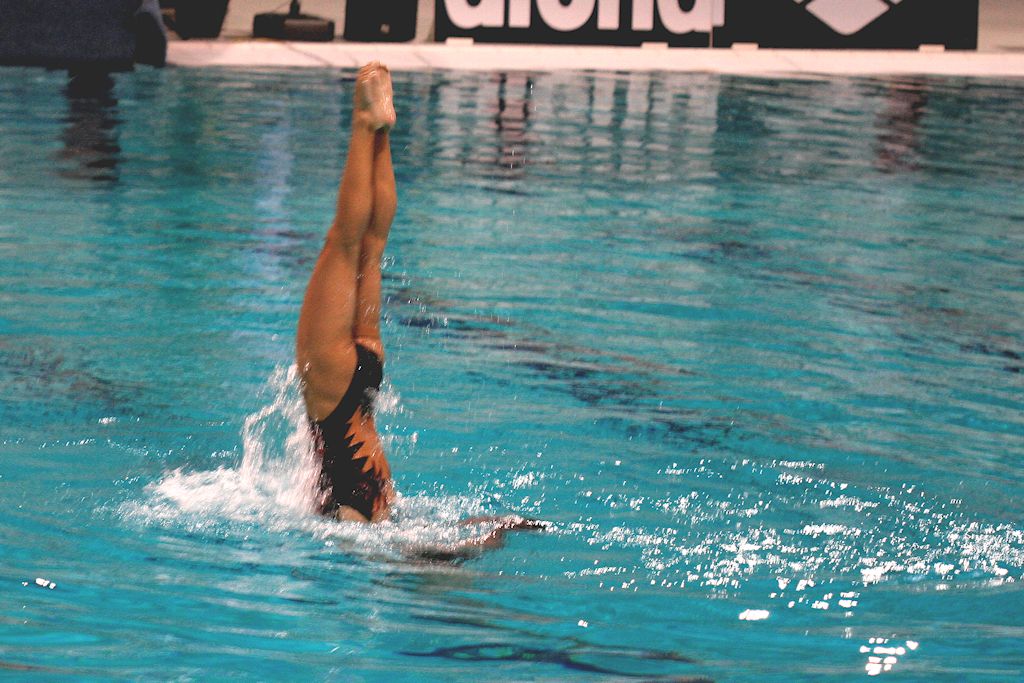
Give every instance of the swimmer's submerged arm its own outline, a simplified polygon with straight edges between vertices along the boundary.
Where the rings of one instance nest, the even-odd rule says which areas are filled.
[[[335,512],[335,518],[339,521],[348,521],[366,523],[371,521],[361,513],[350,506],[342,505]]]

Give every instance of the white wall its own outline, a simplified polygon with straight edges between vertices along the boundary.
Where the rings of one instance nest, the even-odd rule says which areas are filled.
[[[1024,50],[1024,0],[981,0],[980,7],[979,51],[991,52],[996,51],[1017,51]]]

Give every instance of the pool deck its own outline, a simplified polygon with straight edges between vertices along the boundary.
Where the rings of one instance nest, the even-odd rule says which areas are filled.
[[[691,49],[650,46],[640,48],[479,44],[385,43],[306,43],[237,39],[170,41],[168,63],[183,67],[309,67],[352,68],[377,58],[398,71],[441,70],[548,72],[566,70],[694,72],[759,75],[815,76],[820,75],[892,75],[907,74],[988,77],[1024,77],[1024,52],[979,52],[930,50],[910,51],[787,50],[747,48]]]

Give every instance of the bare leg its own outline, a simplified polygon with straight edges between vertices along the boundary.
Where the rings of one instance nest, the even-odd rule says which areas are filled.
[[[330,413],[348,387],[354,372],[356,360],[354,341],[359,303],[359,274],[362,263],[364,240],[373,221],[375,202],[375,160],[380,132],[394,124],[394,111],[391,105],[389,76],[378,63],[361,68],[357,80],[352,128],[347,160],[339,189],[336,215],[308,285],[299,320],[296,342],[296,361],[304,381],[307,412],[315,419],[321,419]],[[377,312],[379,316],[379,257],[378,253]]]
[[[388,131],[383,130],[376,133],[373,175],[373,206],[371,222],[363,238],[360,257],[355,328],[354,336],[360,343],[383,356],[380,332],[381,286],[381,260],[397,207],[397,194],[391,156]]]

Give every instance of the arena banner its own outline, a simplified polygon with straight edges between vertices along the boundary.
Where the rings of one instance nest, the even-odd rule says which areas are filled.
[[[764,47],[807,48],[866,48],[915,49],[923,44],[941,44],[950,49],[977,49],[978,0],[436,0],[436,38],[442,41],[450,37],[469,37],[480,42],[563,44],[639,45],[645,42],[660,42],[679,47],[727,47],[736,43],[756,43]]]
[[[435,35],[439,41],[452,37],[470,37],[479,42],[510,42],[618,45],[638,45],[644,42],[665,42],[672,46],[685,47],[709,47],[711,30],[723,24],[726,0],[436,0]]]

